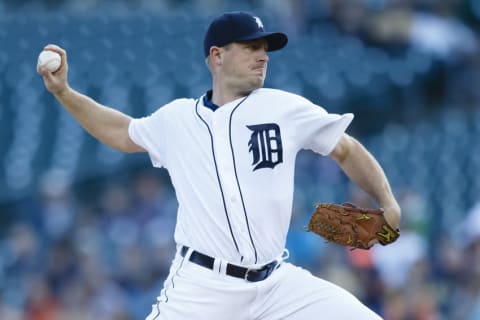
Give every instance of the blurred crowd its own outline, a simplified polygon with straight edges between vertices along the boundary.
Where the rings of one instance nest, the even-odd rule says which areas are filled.
[[[42,180],[38,194],[18,205],[14,210],[15,220],[8,229],[0,247],[1,292],[0,299],[0,319],[142,319],[158,294],[175,250],[172,239],[177,205],[168,180],[157,173],[148,171],[133,174],[129,177],[112,177],[73,189],[70,181],[60,170],[46,173]]]
[[[0,205],[0,320],[45,320],[82,319],[129,320],[144,319],[160,290],[176,248],[173,241],[177,204],[168,175],[162,170],[148,168],[149,164],[145,157],[144,168],[135,167],[79,181],[57,168],[44,172],[34,193]],[[411,177],[412,185],[405,183],[392,185],[403,209],[401,237],[394,245],[365,251],[340,248],[303,231],[315,201],[349,201],[366,206],[373,205],[366,195],[347,183],[339,170],[327,159],[319,159],[308,152],[298,157],[294,210],[287,245],[293,262],[307,268],[317,275],[345,287],[388,320],[480,320],[480,194],[463,201],[467,207],[452,213],[447,228],[440,223],[435,209],[439,206],[412,186],[418,177]],[[204,10],[210,14],[233,9],[263,10],[277,18],[293,39],[302,35],[319,35],[329,24],[339,32],[395,55],[414,48],[435,58],[435,69],[427,74],[428,80],[421,83],[422,96],[410,89],[416,85],[400,86],[387,92],[397,112],[388,114],[367,107],[372,101],[368,99],[358,100],[369,117],[362,117],[367,126],[375,126],[375,121],[411,124],[449,108],[475,112],[480,106],[480,53],[479,48],[480,0],[331,0],[327,1],[299,0],[200,1],[188,0],[150,1],[146,0],[100,1],[50,0],[46,1],[4,0],[0,2],[0,17],[34,10],[82,12],[105,10],[121,14],[137,9],[163,13],[189,9],[196,14]],[[367,129],[355,128],[360,140],[369,138]],[[399,154],[408,154],[409,150],[399,142],[395,147]],[[440,175],[431,180],[431,189],[442,184]],[[466,152],[478,159],[474,152],[477,148],[468,145]],[[375,133],[381,139],[386,139],[383,131]],[[398,83],[405,81],[399,74]]]

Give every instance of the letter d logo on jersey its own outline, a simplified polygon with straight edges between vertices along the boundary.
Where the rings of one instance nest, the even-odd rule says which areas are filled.
[[[247,128],[253,131],[250,139],[248,143],[250,153],[252,151],[253,159],[252,165],[254,165],[253,171],[263,168],[273,168],[279,163],[283,162],[283,152],[279,126],[274,123],[266,123],[268,124],[248,125]]]

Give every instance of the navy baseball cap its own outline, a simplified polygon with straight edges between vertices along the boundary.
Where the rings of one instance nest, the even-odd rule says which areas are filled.
[[[207,30],[204,40],[204,51],[205,57],[209,57],[209,51],[212,46],[216,46],[220,47],[228,44],[232,42],[252,40],[263,38],[267,41],[268,47],[267,51],[272,51],[281,49],[286,46],[288,39],[285,33],[277,32],[265,32],[262,21],[257,17],[245,12],[229,12],[221,15],[214,19]]]

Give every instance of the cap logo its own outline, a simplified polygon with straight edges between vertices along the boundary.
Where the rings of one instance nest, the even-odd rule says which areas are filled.
[[[254,17],[255,21],[257,24],[259,28],[263,29],[263,24],[260,18],[258,17]]]

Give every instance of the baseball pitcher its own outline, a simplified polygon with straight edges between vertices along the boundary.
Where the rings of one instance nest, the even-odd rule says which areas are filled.
[[[68,83],[68,63],[66,50],[54,45],[44,47],[61,55],[61,67],[54,72],[38,67],[46,87],[89,133],[104,144],[124,152],[148,152],[153,166],[168,169],[179,203],[177,222],[174,236],[177,248],[168,277],[146,320],[181,319],[277,320],[282,319],[381,319],[347,291],[334,284],[314,276],[308,271],[289,263],[285,244],[292,211],[295,159],[299,150],[306,149],[334,159],[350,179],[367,192],[382,207],[374,215],[382,220],[360,230],[353,221],[371,222],[370,210],[358,208],[361,218],[351,219],[354,205],[346,205],[343,209],[322,205],[307,230],[320,230],[331,241],[344,237],[342,244],[365,249],[378,242],[389,244],[397,238],[401,211],[380,165],[360,143],[345,132],[353,118],[352,114],[333,114],[303,97],[280,90],[263,88],[270,52],[284,48],[288,40],[284,33],[266,31],[260,18],[245,12],[229,12],[216,17],[206,31],[203,46],[205,60],[212,77],[211,89],[198,98],[177,99],[163,106],[150,115],[136,119],[97,102],[71,88]],[[357,241],[360,232],[374,234],[365,242]],[[350,230],[338,227],[347,223],[344,217],[350,217]]]

